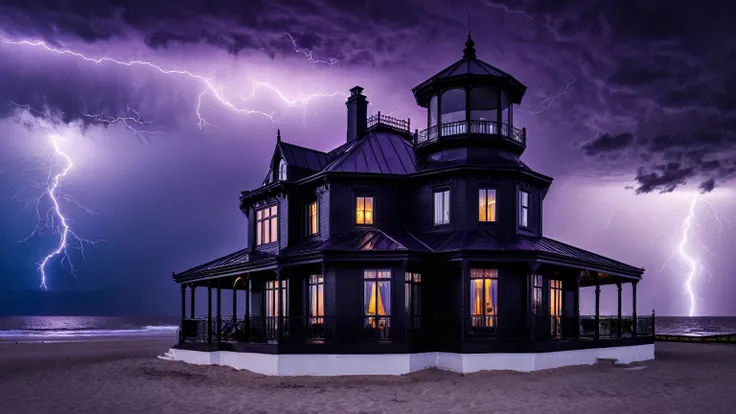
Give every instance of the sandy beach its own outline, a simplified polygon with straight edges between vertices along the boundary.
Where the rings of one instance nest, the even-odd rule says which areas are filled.
[[[399,377],[273,378],[223,367],[201,366],[159,360],[155,357],[167,349],[171,341],[158,339],[96,342],[0,344],[0,412],[5,414],[22,413],[304,413],[543,413],[574,412],[611,413],[732,413],[736,404],[736,346],[718,345],[657,343],[657,360],[625,368],[602,365],[564,368],[533,373],[491,372],[463,375],[432,370]]]

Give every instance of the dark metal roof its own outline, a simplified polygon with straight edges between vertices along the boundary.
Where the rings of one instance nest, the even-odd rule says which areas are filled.
[[[341,155],[332,162],[326,170],[332,172],[372,173],[391,174],[409,174],[415,172],[415,156],[411,143],[399,135],[389,132],[373,131],[352,146],[345,147]]]
[[[176,279],[185,279],[197,275],[205,273],[216,273],[225,272],[231,269],[235,271],[240,267],[248,263],[272,258],[275,256],[256,251],[250,251],[244,249],[238,251],[187,270],[174,275]]]
[[[299,245],[288,248],[282,251],[282,256],[298,255],[322,251],[335,251],[346,252],[369,251],[394,251],[407,250],[428,252],[430,250],[421,244],[422,243],[407,233],[397,236],[388,234],[384,231],[375,229],[356,229],[348,232],[325,241],[308,241]]]
[[[416,236],[435,252],[443,252],[467,250],[486,251],[529,252],[539,252],[567,258],[595,265],[611,268],[615,268],[634,273],[641,272],[642,269],[585,250],[559,241],[544,237],[534,237],[518,235],[503,236],[492,232],[479,230],[474,231],[448,230],[421,234]]]
[[[279,141],[278,144],[285,159],[288,165],[308,169],[314,171],[321,171],[328,163],[329,158],[327,154],[323,152]]]
[[[526,86],[507,73],[477,58],[475,52],[474,43],[469,34],[465,49],[463,58],[454,63],[414,88],[412,90],[419,105],[426,107],[431,95],[436,92],[433,85],[446,84],[456,79],[461,79],[470,77],[476,80],[481,79],[492,80],[497,83],[506,84],[505,90],[512,102],[519,104],[526,90]]]

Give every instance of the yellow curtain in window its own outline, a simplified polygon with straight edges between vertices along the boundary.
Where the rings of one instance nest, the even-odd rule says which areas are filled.
[[[368,313],[371,315],[387,315],[380,295],[377,295],[377,287],[378,283],[374,282],[372,285]]]

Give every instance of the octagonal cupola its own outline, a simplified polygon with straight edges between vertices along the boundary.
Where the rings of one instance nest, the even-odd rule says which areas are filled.
[[[511,152],[518,157],[526,147],[526,129],[514,127],[513,118],[513,106],[521,103],[526,87],[512,76],[477,58],[474,42],[469,32],[462,58],[434,76],[412,89],[417,103],[422,107],[427,109],[427,128],[417,133],[415,140],[415,149],[420,152],[434,152],[449,148],[494,147]]]

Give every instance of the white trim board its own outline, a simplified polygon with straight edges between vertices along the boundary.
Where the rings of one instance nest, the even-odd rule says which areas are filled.
[[[431,368],[436,368],[461,373],[469,373],[488,370],[509,370],[527,372],[576,365],[592,365],[599,359],[611,359],[623,364],[654,359],[654,344],[600,348],[542,353],[500,353],[468,354],[439,352],[403,354],[269,354],[223,351],[208,352],[185,350],[173,348],[168,351],[166,359],[202,365],[219,365],[242,369],[266,375],[281,376],[327,376],[350,375],[400,375]]]

